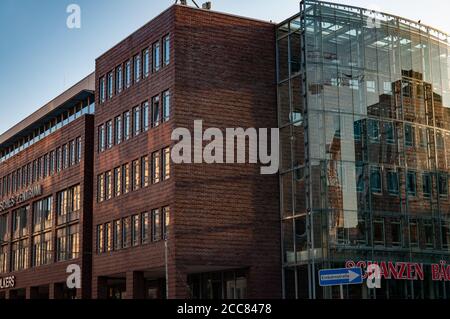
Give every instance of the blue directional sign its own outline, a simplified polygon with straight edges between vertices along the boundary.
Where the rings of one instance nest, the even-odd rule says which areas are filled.
[[[363,282],[362,268],[346,268],[342,269],[337,269],[319,270],[319,276],[320,286],[324,287],[329,286],[349,285],[360,284],[364,283]]]

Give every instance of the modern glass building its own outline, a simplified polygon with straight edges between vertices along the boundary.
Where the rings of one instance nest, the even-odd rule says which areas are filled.
[[[407,19],[354,7],[317,1],[305,0],[300,4],[300,13],[280,24],[277,29],[278,81],[278,107],[282,154],[282,168],[280,176],[283,253],[283,289],[285,298],[340,298],[340,287],[320,287],[318,275],[319,269],[360,267],[364,270],[373,262],[381,269],[381,289],[369,289],[366,284],[345,286],[343,298],[450,299],[450,202],[448,184],[450,165],[450,67],[449,36],[435,29]]]

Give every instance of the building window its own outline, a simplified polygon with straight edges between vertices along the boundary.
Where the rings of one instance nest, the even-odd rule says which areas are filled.
[[[149,110],[149,104],[147,101],[142,104],[142,117],[143,127],[143,131],[148,131],[150,125]]]
[[[425,220],[424,223],[424,228],[425,244],[428,249],[433,249],[435,246],[435,237],[434,224],[432,220]]]
[[[57,231],[57,261],[63,261],[70,260],[78,258],[80,250],[79,249],[79,226],[78,224],[59,229]]]
[[[13,219],[12,221],[13,233],[13,239],[18,239],[23,237],[28,236],[28,219],[30,208],[30,206],[25,206],[13,211],[12,215]]]
[[[379,167],[372,167],[371,170],[371,175],[370,179],[371,185],[371,191],[374,193],[381,193],[382,191],[382,187],[381,168]]]
[[[69,146],[68,144],[64,144],[62,149],[63,153],[62,158],[63,156],[63,169],[66,169],[69,165]],[[39,175],[37,174],[34,176],[36,177]]]
[[[135,136],[139,135],[140,131],[141,118],[140,115],[140,107],[138,106],[134,108],[133,109],[133,136]]]
[[[155,242],[161,240],[161,218],[159,209],[155,209],[153,210],[152,211],[152,241]]]
[[[122,220],[122,247],[125,248],[129,247],[130,245],[130,217],[127,217]]]
[[[50,153],[49,160],[49,174],[52,175],[54,174],[55,170],[55,151],[51,151]],[[22,183],[25,187],[25,183],[26,177],[25,171],[23,168],[22,171],[22,175],[23,183]]]
[[[8,254],[9,246],[7,245],[2,245],[4,246],[0,246],[0,274],[5,273],[7,272],[8,258],[9,252]]]
[[[121,174],[121,168],[119,167],[114,169],[114,196],[117,197],[121,195],[121,183],[122,179]]]
[[[423,148],[426,148],[428,144],[428,139],[427,132],[426,128],[420,127],[419,130],[419,146]]]
[[[408,195],[412,196],[416,196],[417,195],[416,188],[416,172],[410,171],[408,171],[407,174],[407,183],[406,181],[407,191]]]
[[[122,168],[123,187],[123,194],[125,194],[129,193],[130,189],[130,166],[129,164],[125,164]]]
[[[388,193],[392,195],[398,195],[399,193],[399,183],[398,174],[396,171],[392,171],[392,170],[387,172],[387,181]]]
[[[438,188],[439,194],[441,197],[447,197],[448,195],[448,178],[447,174],[443,173],[439,173],[438,176],[438,180],[439,180],[438,184]]]
[[[34,233],[52,228],[53,214],[52,204],[53,202],[53,197],[50,196],[42,200],[33,203],[33,231]]]
[[[149,230],[150,222],[149,213],[143,213],[141,216],[141,242],[142,244],[146,244],[149,242],[149,238],[150,228]]]
[[[123,137],[124,135],[124,140],[129,140],[130,138],[130,118],[130,112],[128,111],[126,112],[125,112],[123,116],[124,120],[123,127],[124,125],[124,132]]]
[[[429,198],[431,197],[432,187],[432,183],[431,174],[429,173],[423,173],[422,177],[423,191],[423,195],[425,198]]]
[[[149,50],[148,48],[143,51],[143,73],[144,77],[148,77],[150,69],[150,61]]]
[[[133,246],[137,246],[139,243],[139,234],[140,230],[139,225],[139,215],[133,215],[131,219],[132,228],[131,229],[131,245]]]
[[[395,220],[391,222],[391,234],[392,246],[397,246],[397,247],[402,245],[402,238],[401,221],[399,220]]]
[[[101,152],[105,151],[105,127],[104,125],[100,125],[98,129],[98,148],[99,152]]]
[[[160,49],[160,44],[161,43],[157,42],[153,44],[152,49],[153,47],[152,62],[153,68],[153,72],[159,71],[160,67],[161,60]]]
[[[111,73],[108,73],[107,84],[107,94],[109,99],[111,99],[113,96],[113,82],[114,84],[113,77],[113,72],[109,72]]]
[[[160,123],[160,100],[159,96],[156,96],[152,98],[152,127],[157,127]]]
[[[99,81],[99,101],[100,103],[104,103],[105,101],[106,95],[105,78],[103,77],[101,77]]]
[[[98,225],[97,228],[97,253],[100,254],[104,252],[104,229],[103,225]]]
[[[369,138],[371,142],[379,142],[380,138],[380,134],[379,123],[377,120],[369,119],[368,122],[368,132]]]
[[[112,249],[112,242],[111,244],[112,238],[112,231],[111,222],[110,224],[109,222],[104,225],[104,231],[105,243],[104,241],[105,250],[106,252],[110,252]]]
[[[442,150],[444,150],[445,146],[444,138],[442,133],[438,131],[436,134],[436,145],[437,149]]]
[[[11,265],[12,271],[18,271],[27,269],[29,266],[29,241],[28,239],[24,239],[13,243],[12,245],[11,258]]]
[[[70,147],[69,146],[70,160],[70,166],[71,166],[75,165],[76,161],[76,145],[75,140],[74,140],[69,143]]]
[[[123,77],[122,66],[118,66],[116,69],[116,79],[115,77],[116,83],[116,94],[117,94],[121,93],[123,86]]]
[[[170,61],[170,36],[168,35],[164,37],[163,42],[163,54],[164,64],[165,66],[169,65]]]
[[[170,178],[170,149],[169,147],[162,150],[162,174],[161,178],[162,180],[166,180]]]
[[[0,215],[0,245],[8,241],[9,237],[9,233],[8,216],[7,214],[2,214],[4,215]]]
[[[122,139],[122,121],[121,116],[119,116],[115,118],[115,129],[114,133],[115,137],[114,138],[116,144],[118,145],[121,143]]]
[[[125,65],[125,87],[128,88],[130,87],[132,83],[131,74],[131,61],[127,61]]]
[[[122,232],[121,230],[122,224],[121,220],[118,220],[114,221],[113,240],[113,248],[114,250],[118,250],[122,248],[122,244],[121,246],[122,240]]]
[[[141,57],[142,56],[139,55],[135,56],[133,60],[134,60],[134,79],[135,83],[139,82],[141,75]]]
[[[57,172],[60,172],[62,169],[62,150],[60,146],[56,151],[56,166]],[[30,174],[28,174],[29,179],[31,178]],[[30,182],[29,183],[30,185]]]
[[[112,197],[112,173],[113,172],[109,171],[105,173],[105,191],[106,193],[105,198],[106,200],[110,200]]]
[[[81,196],[80,189],[81,191],[80,185],[78,185],[57,193],[57,205],[58,225],[59,225],[73,221],[78,220],[80,215],[81,203]]]
[[[418,247],[419,245],[419,231],[418,222],[415,220],[410,220],[409,224],[410,226],[410,246],[413,247]]]
[[[165,91],[164,93],[163,91],[163,120],[164,122],[169,121],[170,117],[170,93],[169,91]]]
[[[384,129],[385,139],[387,144],[395,144],[395,137],[394,124],[391,122],[385,122],[384,125]]]
[[[374,244],[384,246],[385,244],[385,230],[384,219],[376,219],[375,221],[374,219],[373,232],[373,236]]]
[[[447,250],[450,248],[450,223],[448,222],[442,221],[441,224],[442,243],[442,249]]]
[[[415,143],[415,128],[410,124],[405,124],[405,146],[408,147],[414,147]]]
[[[160,164],[160,152],[158,151],[159,152],[154,152],[152,155],[152,184],[155,184],[160,182],[160,173],[161,169]]]
[[[145,187],[149,186],[149,179],[150,165],[148,156],[144,156],[141,160],[142,177],[141,178],[143,187]]]
[[[51,263],[53,258],[53,250],[52,246],[53,238],[51,232],[47,232],[33,237],[32,261],[32,267],[38,267],[42,265],[46,265]]]
[[[106,139],[107,149],[112,148],[113,144],[113,132],[112,121],[108,121],[106,124]]]
[[[105,193],[104,178],[104,174],[99,174],[97,180],[97,201],[100,203],[104,201],[105,199]]]
[[[361,140],[362,128],[362,124],[360,120],[356,120],[353,125],[354,127],[354,139],[355,141],[359,141]]]
[[[77,149],[77,163],[80,163],[82,159],[82,141],[81,137],[79,137],[76,139]]]
[[[141,182],[141,174],[140,161],[138,160],[136,160],[132,162],[132,191],[138,190],[140,188]]]
[[[48,175],[48,154],[45,154],[43,158],[42,169],[42,174],[45,179]],[[17,173],[17,182],[18,188],[22,188],[21,187],[20,183],[22,179],[21,180],[20,173],[22,171],[18,170]]]
[[[162,209],[163,217],[163,239],[166,240],[168,239],[169,230],[170,222],[170,207],[167,206]]]

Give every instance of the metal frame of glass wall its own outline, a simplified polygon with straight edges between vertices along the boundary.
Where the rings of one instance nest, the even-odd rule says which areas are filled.
[[[398,17],[360,8],[309,0],[300,3],[300,13],[280,24],[277,30],[278,113],[280,131],[281,165],[280,174],[283,264],[283,289],[285,298],[340,298],[339,288],[319,288],[317,274],[319,269],[344,267],[348,261],[419,263],[425,266],[425,280],[382,280],[382,289],[368,289],[364,286],[345,287],[345,298],[450,298],[450,282],[430,280],[430,265],[450,260],[450,202],[448,184],[450,169],[450,58],[449,37],[438,30]]]

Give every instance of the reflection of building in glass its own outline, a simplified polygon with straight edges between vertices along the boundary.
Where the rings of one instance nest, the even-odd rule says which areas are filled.
[[[382,288],[374,290],[363,286],[350,286],[344,289],[345,298],[450,298],[450,283],[436,275],[435,265],[443,261],[450,262],[450,203],[448,191],[448,174],[450,170],[450,60],[448,36],[434,29],[400,18],[384,14],[376,14],[377,24],[370,23],[373,13],[365,9],[307,0],[302,2],[300,13],[279,25],[277,32],[279,113],[282,159],[281,175],[284,289],[286,298],[339,298],[339,288],[320,288],[316,272],[324,268],[339,268],[354,264],[365,267],[368,261],[382,264]]]

